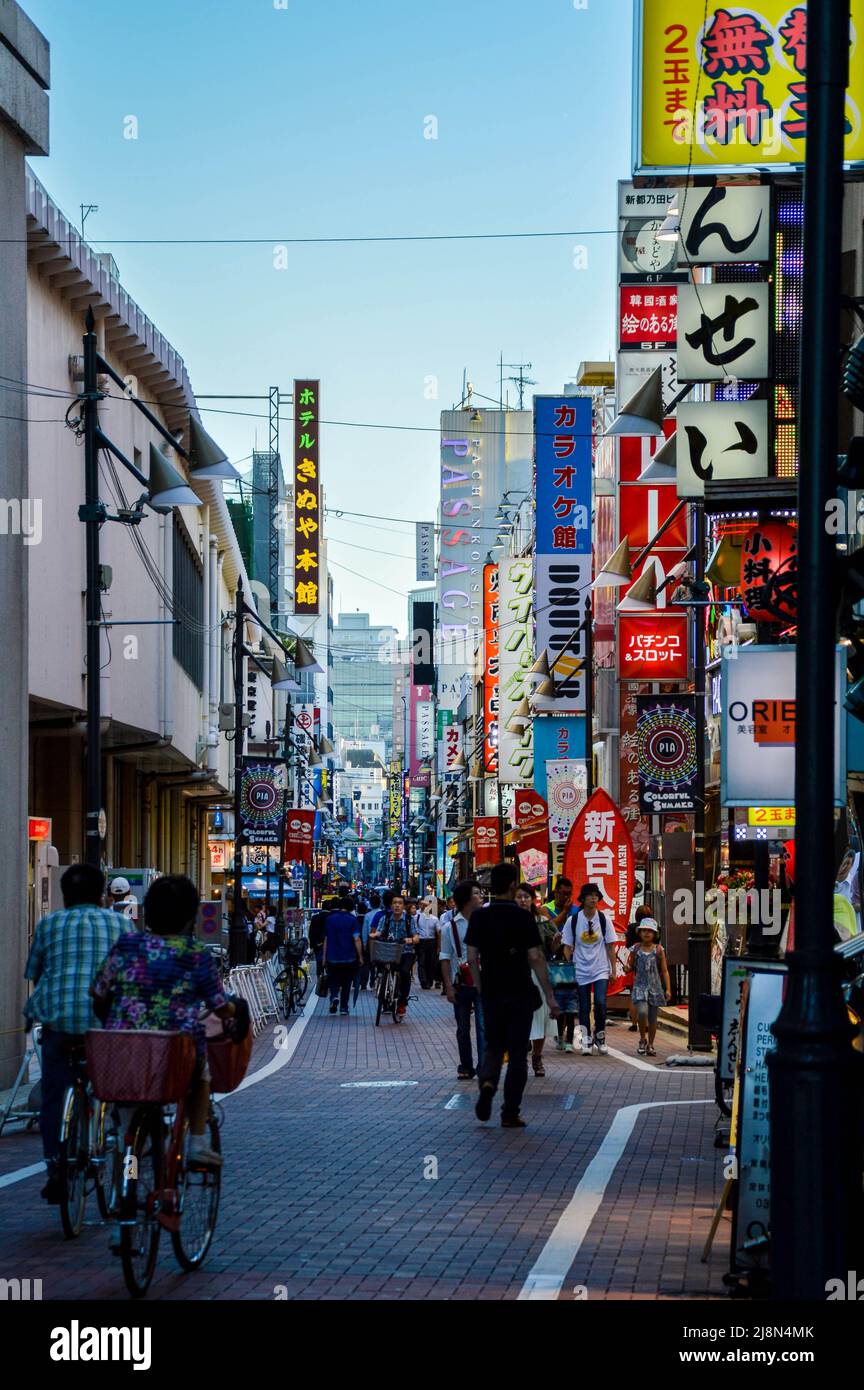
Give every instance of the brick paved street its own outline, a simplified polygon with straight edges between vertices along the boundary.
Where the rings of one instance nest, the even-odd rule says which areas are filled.
[[[287,1065],[224,1101],[223,1148],[226,1154],[222,1206],[214,1245],[201,1272],[180,1276],[165,1236],[150,1298],[270,1299],[279,1285],[291,1299],[516,1299],[622,1107],[660,1103],[637,1115],[614,1171],[604,1167],[608,1143],[585,1182],[595,1193],[596,1213],[583,1186],[555,1250],[575,1251],[579,1221],[588,1222],[575,1260],[547,1249],[543,1259],[560,1268],[560,1298],[573,1298],[575,1286],[586,1285],[589,1298],[701,1298],[721,1296],[729,1227],[722,1223],[710,1264],[699,1259],[722,1184],[720,1152],[712,1147],[716,1108],[703,1102],[713,1096],[711,1071],[664,1068],[662,1061],[681,1044],[658,1039],[658,1065],[636,1065],[636,1038],[622,1022],[609,1026],[608,1044],[632,1060],[559,1054],[547,1042],[546,1079],[529,1078],[523,1112],[530,1125],[524,1132],[501,1130],[496,1116],[484,1127],[473,1116],[474,1087],[455,1080],[456,1058],[452,1012],[436,992],[413,1001],[405,1024],[374,1026],[371,997],[364,995],[351,1018],[330,1017],[319,1000]],[[42,1279],[44,1298],[123,1298],[123,1280],[91,1201],[88,1226],[76,1242],[63,1242],[57,1212],[42,1205],[37,1174],[0,1188],[0,1241],[7,1273]],[[0,1180],[40,1158],[38,1135],[6,1134],[0,1141]],[[276,1056],[270,1032],[258,1039],[250,1072],[262,1068]],[[414,1083],[392,1087],[348,1085],[367,1081]],[[437,1160],[438,1180],[423,1178],[431,1158]]]

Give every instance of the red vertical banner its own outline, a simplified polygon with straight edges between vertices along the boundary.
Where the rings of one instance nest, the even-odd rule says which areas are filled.
[[[320,611],[319,570],[321,531],[319,453],[320,384],[319,380],[294,380],[294,417],[293,434],[294,474],[294,565],[293,590],[295,615],[318,615]]]
[[[484,709],[484,771],[492,775],[498,771],[499,659],[499,573],[497,565],[488,564],[484,566],[484,670],[483,687]]]
[[[518,846],[520,853],[532,849],[548,853],[549,838],[548,809],[547,803],[541,795],[532,789],[517,787],[515,799],[515,820],[518,833]]]
[[[474,853],[475,865],[479,867],[498,863],[502,857],[500,845],[499,824],[497,817],[474,817]]]
[[[610,984],[610,994],[625,988],[626,980],[623,973],[625,957],[625,939],[633,893],[635,860],[633,845],[628,826],[619,809],[603,789],[598,787],[589,799],[571,828],[564,852],[564,872],[573,882],[575,896],[583,883],[595,883],[601,892],[600,908],[613,920],[619,939],[618,951],[619,973],[617,980]]]
[[[289,809],[286,813],[285,858],[286,862],[296,862],[307,864],[312,862],[313,841],[315,814],[315,810]]]

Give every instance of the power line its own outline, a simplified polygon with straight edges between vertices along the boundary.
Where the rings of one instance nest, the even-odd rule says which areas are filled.
[[[520,232],[422,234],[392,234],[367,236],[289,237],[161,238],[114,238],[100,237],[92,243],[85,242],[80,235],[71,235],[66,238],[55,238],[57,245],[85,246],[93,250],[98,246],[159,245],[171,246],[244,245],[329,245],[449,242],[511,240],[551,239],[569,237],[618,236],[618,229],[579,229],[571,230]],[[19,244],[28,242],[26,238],[0,238],[0,244]]]

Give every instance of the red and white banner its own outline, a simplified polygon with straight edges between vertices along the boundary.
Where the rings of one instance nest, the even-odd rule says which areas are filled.
[[[635,880],[635,857],[629,829],[617,806],[603,788],[597,788],[589,799],[571,828],[564,854],[564,873],[573,881],[575,898],[584,883],[595,883],[601,892],[600,907],[613,921],[620,940],[618,950],[619,975],[614,983],[610,982],[610,994],[622,989],[628,984],[623,969],[626,958],[625,940]]]
[[[475,865],[479,867],[498,863],[502,857],[500,848],[499,823],[497,817],[474,817],[474,853]]]
[[[518,848],[521,860],[522,853],[533,849],[548,854],[548,806],[543,797],[532,789],[517,787],[515,799],[515,823],[518,833]]]
[[[286,812],[285,856],[286,862],[297,862],[308,864],[312,862],[314,826],[316,812],[312,810],[289,808]]]

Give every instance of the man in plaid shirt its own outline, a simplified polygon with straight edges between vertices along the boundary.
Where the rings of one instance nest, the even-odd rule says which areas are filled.
[[[24,976],[36,985],[24,1008],[27,1018],[42,1023],[42,1096],[40,1126],[48,1179],[41,1195],[50,1203],[59,1202],[59,1183],[56,1169],[64,1094],[73,1079],[70,1057],[74,1045],[82,1043],[87,1030],[101,1026],[93,1013],[90,986],[101,964],[121,935],[134,927],[125,915],[101,907],[106,879],[99,869],[87,864],[76,864],[67,869],[60,880],[65,908],[41,919],[36,928]]]

